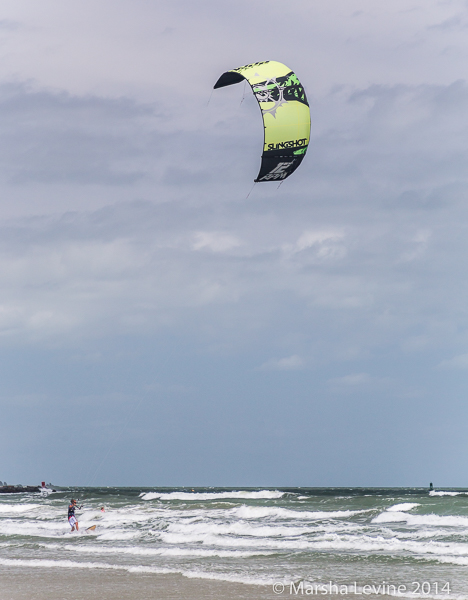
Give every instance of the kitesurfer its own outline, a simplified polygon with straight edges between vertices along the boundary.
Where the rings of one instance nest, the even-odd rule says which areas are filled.
[[[79,525],[75,515],[75,511],[77,507],[77,502],[75,499],[71,499],[71,502],[68,507],[68,520],[71,527],[71,531],[79,531]]]

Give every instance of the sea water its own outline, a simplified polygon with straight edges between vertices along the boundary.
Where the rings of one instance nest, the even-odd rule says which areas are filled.
[[[305,488],[250,489],[200,488],[75,488],[48,493],[0,495],[0,564],[4,567],[125,570],[134,573],[178,573],[190,578],[202,578],[271,586],[287,595],[353,594],[363,597],[390,594],[406,597],[446,598],[468,598],[468,491],[447,489],[434,491],[412,488],[381,489]],[[77,513],[80,531],[71,533],[67,518],[67,508],[71,496],[84,506]],[[96,525],[95,531],[85,532],[91,525]]]

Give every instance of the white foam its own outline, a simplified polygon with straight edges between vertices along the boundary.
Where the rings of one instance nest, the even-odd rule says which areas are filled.
[[[111,512],[105,513],[101,513],[99,521],[108,525],[127,525],[147,522],[150,518],[163,518],[167,513],[167,511],[159,509],[148,510],[145,506],[145,510],[125,509],[114,510]],[[85,512],[80,518],[82,519],[87,518],[92,519],[96,518],[93,513],[86,514]]]
[[[436,560],[441,563],[444,564],[452,564],[464,566],[468,566],[468,557],[443,556],[439,556]]]
[[[209,557],[236,558],[241,558],[259,556],[269,556],[274,552],[268,551],[217,550],[196,549],[189,549],[178,547],[174,548],[170,547],[161,548],[141,547],[112,547],[88,546],[79,546],[67,544],[63,545],[55,544],[39,544],[44,548],[55,550],[63,549],[74,552],[89,554],[110,555],[114,554],[121,555],[148,556],[164,556],[187,557],[200,557],[204,558]]]
[[[231,523],[188,523],[177,523],[169,524],[167,532],[181,533],[186,535],[199,534],[231,535],[259,537],[287,537],[303,535],[309,532],[310,528],[304,527],[259,525],[255,526],[247,522],[238,521]]]
[[[140,496],[143,500],[151,500],[155,499],[166,500],[178,500],[201,501],[221,499],[278,499],[284,497],[284,492],[267,490],[261,491],[236,491],[207,493],[189,492],[177,492],[163,493],[153,492],[141,493]]]
[[[70,531],[70,527],[68,523],[50,523],[37,521],[25,522],[11,520],[3,521],[0,521],[0,533],[4,535],[15,535],[39,537],[56,537]]]
[[[358,514],[362,514],[368,512],[373,509],[359,510],[323,511],[304,511],[294,510],[278,507],[260,507],[243,505],[230,510],[231,513],[241,518],[252,519],[271,517],[286,519],[293,519],[316,520],[329,519],[348,518]]]
[[[441,528],[428,527],[419,529],[415,528],[412,528],[408,530],[398,531],[398,537],[401,539],[409,539],[416,540],[429,538],[435,540],[439,538],[447,538],[447,529]],[[450,530],[450,538],[460,537],[464,540],[468,537],[468,528],[458,528],[455,530]],[[382,528],[382,531],[385,531],[389,534],[394,535],[394,532],[388,528]]]
[[[437,491],[433,490],[429,492],[430,497],[431,496],[453,496],[464,495],[468,495],[468,492],[445,491]]]
[[[239,537],[225,536],[208,533],[204,534],[200,532],[188,535],[184,534],[162,532],[159,537],[163,543],[170,544],[177,546],[183,546],[187,544],[202,544],[207,546],[228,547],[239,547],[265,549],[265,548],[281,550],[304,550],[311,547],[310,542],[299,538],[291,540],[287,539],[243,538]]]
[[[250,585],[267,585],[273,582],[271,578],[251,577],[243,575],[228,573],[216,573],[194,570],[190,571],[186,570],[166,568],[159,568],[151,566],[139,565],[135,566],[131,565],[115,565],[98,562],[83,562],[67,560],[25,559],[0,559],[0,565],[13,567],[22,566],[38,568],[91,569],[116,570],[122,570],[131,573],[175,574],[179,574],[188,578],[194,578],[232,582]]]
[[[139,536],[139,532],[112,531],[107,531],[101,534],[99,531],[95,532],[100,540],[107,540],[107,541],[111,540],[116,541],[120,540],[121,541],[133,539]]]
[[[424,515],[412,515],[402,512],[392,512],[386,511],[373,518],[371,523],[401,522],[405,522],[410,525],[419,526],[423,525],[453,527],[468,527],[468,517],[458,516],[441,516],[432,514]]]
[[[408,511],[420,505],[419,503],[401,503],[392,506],[386,509],[389,512],[403,512]]]
[[[15,514],[28,512],[35,509],[41,505],[35,504],[0,504],[0,513],[6,514],[10,513],[11,514]]]
[[[311,542],[310,547],[315,549],[338,550],[342,550],[360,552],[374,552],[385,553],[391,555],[398,553],[402,554],[409,553],[416,558],[430,555],[436,558],[451,556],[468,558],[468,545],[461,543],[443,542],[402,540],[395,536],[389,538],[381,536],[372,536],[368,535],[356,536],[346,536],[332,535],[330,536],[322,536],[322,538]]]

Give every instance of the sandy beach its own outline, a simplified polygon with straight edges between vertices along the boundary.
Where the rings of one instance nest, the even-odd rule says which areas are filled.
[[[39,568],[30,569],[10,567],[0,567],[0,600],[151,600],[208,599],[269,600],[277,597],[269,587],[187,578],[180,575],[136,574],[125,572],[80,571],[49,568],[45,569]]]
[[[10,567],[0,567],[0,600],[182,600],[266,600],[311,597],[304,594],[290,594],[289,587],[281,594],[274,594],[272,586],[250,585],[218,581],[188,578],[180,575],[168,574],[135,574],[126,572],[80,571],[49,568],[45,569],[39,568],[29,569]],[[341,595],[329,594],[317,596],[334,600],[347,600],[366,599],[391,600],[392,596],[380,594],[370,596],[349,594]]]

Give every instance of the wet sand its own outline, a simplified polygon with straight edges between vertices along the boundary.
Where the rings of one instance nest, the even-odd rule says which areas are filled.
[[[267,587],[198,579],[190,579],[179,575],[137,574],[115,571],[110,573],[100,571],[46,568],[32,568],[0,567],[0,600],[178,600],[182,599],[193,600],[220,600],[270,600],[281,597],[274,594],[271,587]],[[290,595],[285,593],[284,597]]]
[[[97,570],[78,570],[58,568],[34,568],[0,567],[0,600],[181,600],[264,600],[302,598],[321,598],[325,600],[395,600],[393,596],[352,594],[340,595],[321,595],[291,594],[288,587],[282,594],[274,594],[272,586],[260,586],[199,579],[192,579],[176,574],[138,574],[121,571],[104,572]]]

